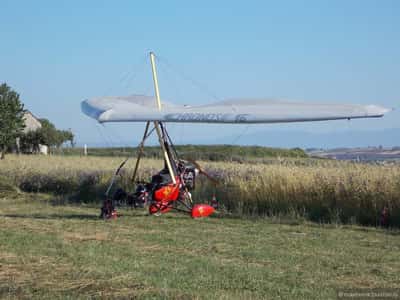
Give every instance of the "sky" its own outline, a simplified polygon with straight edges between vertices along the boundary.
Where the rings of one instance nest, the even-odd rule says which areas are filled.
[[[161,97],[173,102],[185,104],[201,104],[232,97],[259,97],[324,102],[375,104],[397,109],[382,119],[289,124],[239,126],[235,125],[169,125],[171,135],[177,143],[214,143],[219,141],[240,144],[242,136],[257,136],[253,140],[245,143],[269,144],[268,137],[270,132],[275,146],[288,146],[286,132],[306,133],[304,146],[327,146],[313,144],[312,134],[332,136],[331,145],[341,146],[344,142],[340,137],[355,132],[369,132],[374,145],[373,137],[387,130],[390,145],[391,134],[400,128],[400,1],[381,0],[313,1],[60,1],[39,1],[0,0],[0,82],[5,82],[18,92],[26,108],[39,117],[48,119],[61,129],[72,129],[79,145],[129,145],[138,143],[145,124],[110,124],[103,126],[83,114],[80,109],[80,102],[91,97],[109,95],[154,94],[148,52],[156,52]],[[400,144],[393,134],[393,146]],[[266,135],[262,142],[259,137]]]

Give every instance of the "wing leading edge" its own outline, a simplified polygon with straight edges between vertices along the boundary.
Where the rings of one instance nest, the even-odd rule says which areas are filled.
[[[137,95],[123,97],[109,97],[95,98],[83,101],[81,105],[83,113],[101,122],[131,122],[154,121],[186,123],[276,123],[299,122],[332,120],[381,117],[391,110],[380,106],[372,105],[338,104],[312,103],[291,102],[265,99],[245,99],[227,100],[207,105],[195,106],[174,105],[162,100],[162,111],[157,110],[155,97]]]

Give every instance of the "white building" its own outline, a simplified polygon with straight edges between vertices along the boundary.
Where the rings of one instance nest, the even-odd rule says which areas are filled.
[[[25,133],[38,130],[43,126],[40,122],[30,111],[26,110],[23,117],[25,122],[25,127],[23,131]],[[48,154],[48,146],[39,144],[39,149],[36,149],[38,150],[32,148],[30,152],[33,153],[40,153],[46,155]],[[19,153],[20,145],[20,141],[18,137],[16,143],[17,145],[17,149]]]
[[[25,127],[23,131],[25,133],[27,133],[31,131],[35,131],[41,128],[42,126],[40,122],[30,111],[26,110],[24,114]]]

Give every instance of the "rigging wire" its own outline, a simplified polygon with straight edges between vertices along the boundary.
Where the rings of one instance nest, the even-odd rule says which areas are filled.
[[[96,129],[104,142],[106,143],[107,147],[113,147],[118,145],[123,148],[124,153],[126,148],[132,147],[128,143],[121,138],[110,126],[106,126],[103,124],[97,123]],[[128,71],[124,72],[117,82],[119,84],[123,86],[123,88],[128,88],[137,78],[140,73],[142,73],[144,67],[148,59],[148,54],[146,53],[139,61],[139,62],[131,66]],[[109,96],[111,92],[115,89],[116,85],[108,87],[103,94],[105,96]],[[114,142],[112,137],[116,138],[117,142]]]
[[[181,71],[178,70],[174,68],[168,60],[162,57],[158,56],[156,56],[157,61],[160,62],[160,66],[164,65],[170,69],[172,71],[181,77],[185,80],[190,82],[191,83],[196,87],[203,92],[207,93],[209,97],[210,96],[215,100],[220,101],[221,99],[213,93],[207,88],[203,85],[199,83]],[[231,143],[233,145],[235,145],[246,133],[250,126],[251,125],[247,125],[244,129],[239,135],[235,137]]]
[[[179,158],[178,152],[177,151],[172,141],[172,140],[169,135],[167,129],[166,131],[165,123],[162,128],[163,128],[164,134],[166,137],[167,143],[169,140],[169,142],[171,146],[171,148],[172,148],[176,158]]]
[[[114,136],[114,137],[117,141],[117,143],[113,143],[114,145],[118,145],[123,148],[128,148],[131,146],[126,142],[128,141],[123,141],[123,140],[119,134],[117,134],[117,133],[111,126],[107,126],[103,125],[103,128],[107,131],[108,131],[110,136]],[[124,151],[126,150],[124,149],[123,149]]]
[[[179,84],[177,84],[176,80],[176,76],[168,76],[171,72],[167,67],[165,64],[159,64],[160,76],[163,80],[164,78],[166,82],[171,91],[173,91],[175,95],[177,100],[180,102],[184,99],[183,94],[179,88]],[[173,128],[170,130],[175,132],[177,127],[175,124],[171,124],[169,129]],[[181,131],[180,137],[180,141],[178,144],[182,141],[182,135],[185,131]],[[184,124],[180,125],[184,127]]]
[[[207,87],[203,84],[200,83],[189,76],[184,72],[175,68],[166,58],[156,55],[156,59],[159,64],[160,68],[159,69],[165,74],[165,78],[168,82],[177,95],[178,99],[185,99],[185,98],[178,87],[180,85],[174,81],[170,79],[167,72],[175,74],[175,78],[179,77],[180,78],[188,82],[197,89],[204,94],[209,97],[214,101],[220,101],[221,99],[213,92]],[[178,144],[182,144],[183,142],[185,131],[185,124],[182,124]]]
[[[113,85],[107,88],[103,94],[105,96],[110,96],[111,92],[115,89],[117,83],[122,85],[125,81],[125,85],[124,88],[126,88],[132,83],[134,79],[136,79],[139,74],[142,70],[147,60],[147,55],[146,55],[140,59],[139,63],[135,64],[128,69],[128,71],[124,72],[122,76],[120,76],[120,79]]]
[[[168,85],[176,94],[178,100],[183,99],[182,94],[178,88],[178,86],[174,80],[168,76],[168,70],[164,64],[159,64],[160,75],[166,75],[161,77],[166,80]]]
[[[136,73],[132,73],[132,76],[128,77],[126,81],[126,83],[124,87],[126,88],[130,87],[132,83],[136,80],[138,76],[143,70],[147,63],[147,56],[145,56],[141,61],[141,62],[138,67]]]
[[[179,76],[183,79],[189,82],[195,87],[206,94],[214,100],[220,101],[221,99],[207,87],[205,85],[198,82],[189,76],[185,73],[179,70],[172,66],[172,65],[166,58],[158,56],[156,56],[157,61],[161,64],[163,64],[167,67],[173,72]]]
[[[249,128],[250,125],[247,125],[244,129],[239,135],[235,137],[231,143],[231,145],[234,145],[240,140],[238,139],[242,138]]]
[[[102,123],[100,123],[99,126],[100,131],[103,133],[104,138],[107,138],[108,144],[109,144],[111,148],[115,146],[115,142],[113,140],[111,136],[112,135],[107,132],[107,127]]]
[[[182,123],[181,126],[180,134],[179,139],[179,143],[177,144],[183,145],[183,138],[185,134],[185,123]]]
[[[234,150],[234,148],[233,148],[235,145],[239,140],[247,131],[250,125],[247,125],[244,129],[239,135],[235,137],[231,143],[231,149],[230,153],[231,159],[232,161]]]
[[[102,139],[106,144],[107,147],[112,147],[112,146],[109,139],[105,137],[107,136],[103,133],[102,128],[100,125],[100,123],[96,123],[95,127]],[[104,129],[104,124],[103,127]]]

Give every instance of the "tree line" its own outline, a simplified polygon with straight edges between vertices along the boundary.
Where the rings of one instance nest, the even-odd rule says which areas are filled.
[[[285,149],[257,146],[222,145],[176,145],[175,148],[180,158],[192,160],[223,161],[233,161],[237,162],[258,161],[270,158],[307,158],[308,156],[305,151],[299,148]],[[118,156],[122,157],[131,155],[135,155],[139,152],[137,147],[119,147],[105,148],[97,147],[88,149],[88,155],[93,156]],[[146,146],[143,150],[143,156],[148,158],[163,159],[163,154],[160,150],[160,146]],[[82,155],[84,149],[77,147],[74,148],[64,149],[58,154],[69,155]]]
[[[49,147],[59,147],[68,141],[74,147],[74,134],[69,130],[58,130],[48,119],[41,119],[37,120],[41,123],[41,128],[34,130],[24,132],[25,126],[25,122],[24,118],[26,111],[24,108],[24,104],[20,101],[18,93],[13,90],[5,83],[0,85],[0,159],[4,158],[6,152],[14,150],[24,152],[39,152],[39,145],[45,145]]]

